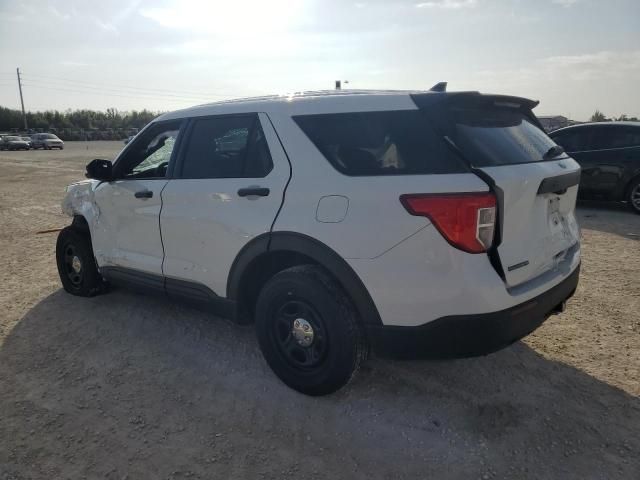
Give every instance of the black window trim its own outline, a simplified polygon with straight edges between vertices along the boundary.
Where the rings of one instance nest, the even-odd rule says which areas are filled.
[[[168,180],[172,178],[173,168],[178,156],[178,152],[180,149],[185,133],[186,122],[184,118],[177,118],[175,119],[171,119],[151,122],[144,127],[136,136],[135,140],[128,143],[125,148],[118,156],[113,166],[114,173],[118,173],[118,166],[128,154],[135,145],[141,141],[146,131],[159,125],[163,125],[176,122],[180,122],[180,126],[178,130],[178,137],[170,158],[167,170],[166,175],[162,177],[126,177],[114,178],[113,181],[154,180]]]
[[[216,114],[190,117],[186,119],[185,129],[175,163],[171,169],[172,179],[179,180],[226,180],[256,178],[267,178],[273,171],[275,166],[271,152],[260,118],[259,114],[264,112],[240,112],[236,113]],[[253,122],[248,133],[248,140],[247,145],[251,141],[256,125],[262,130],[267,149],[272,161],[271,169],[262,177],[213,177],[209,178],[193,177],[184,177],[182,174],[185,162],[186,151],[193,132],[194,126],[197,121],[221,118],[232,118],[237,117],[253,118]]]

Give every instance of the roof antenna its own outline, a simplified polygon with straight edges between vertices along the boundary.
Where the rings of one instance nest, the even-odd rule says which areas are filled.
[[[431,87],[429,91],[436,92],[446,92],[447,84],[447,82],[439,82],[432,87]]]

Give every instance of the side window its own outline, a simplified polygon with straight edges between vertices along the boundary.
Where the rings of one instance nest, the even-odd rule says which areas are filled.
[[[602,125],[595,128],[594,140],[593,141],[595,149],[613,149],[640,146],[640,128],[618,125]]]
[[[363,176],[460,173],[467,171],[456,157],[451,155],[444,142],[435,132],[423,114],[417,110],[405,110],[403,111],[392,111],[305,115],[293,117],[296,123],[324,156],[338,171],[350,176]]]
[[[575,128],[568,131],[562,132],[556,135],[552,135],[552,138],[557,144],[562,146],[567,153],[586,151],[592,149],[593,147],[591,140],[591,128]]]
[[[599,144],[604,145],[600,148],[620,148],[631,147],[640,145],[640,128],[636,128],[623,126],[609,126],[611,127],[601,129],[598,139]]]
[[[115,167],[115,177],[121,179],[136,178],[161,178],[166,176],[167,168],[180,131],[181,120],[158,123],[153,125],[143,132],[128,148],[126,153],[117,163]]]
[[[271,170],[273,166],[271,158],[257,115],[243,115],[241,116],[224,116],[196,119],[190,133],[185,150],[180,178],[188,179],[221,178],[258,178],[265,177]]]

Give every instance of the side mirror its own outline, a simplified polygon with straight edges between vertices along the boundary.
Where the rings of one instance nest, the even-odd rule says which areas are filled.
[[[112,162],[108,160],[98,159],[93,159],[86,167],[86,172],[85,176],[90,179],[93,179],[103,181],[111,181],[113,177],[112,166]]]

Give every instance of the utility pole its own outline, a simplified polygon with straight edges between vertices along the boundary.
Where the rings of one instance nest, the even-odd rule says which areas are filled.
[[[25,112],[24,105],[22,89],[19,67],[15,70],[17,70],[17,76],[19,89],[21,105],[25,131],[29,130],[28,129],[27,120]]]

